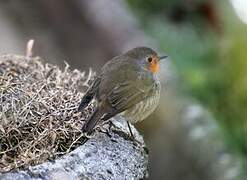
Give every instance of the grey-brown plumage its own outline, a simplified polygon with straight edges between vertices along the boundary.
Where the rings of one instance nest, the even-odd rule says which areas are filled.
[[[94,81],[93,83],[84,96],[78,109],[81,112],[94,98],[97,102],[97,108],[93,114],[85,123],[82,132],[91,133],[96,125],[101,121],[105,121],[118,114],[123,115],[130,123],[135,123],[144,119],[153,112],[159,102],[160,90],[160,84],[156,74],[158,70],[159,62],[160,59],[155,51],[146,47],[137,47],[127,52],[112,59],[103,66],[101,72]]]

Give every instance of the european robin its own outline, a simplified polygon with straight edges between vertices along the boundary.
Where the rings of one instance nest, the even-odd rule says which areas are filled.
[[[130,128],[129,123],[135,123],[141,121],[153,112],[158,104],[160,96],[160,83],[157,76],[157,72],[159,71],[159,64],[160,60],[165,58],[168,56],[159,57],[155,51],[147,47],[137,47],[121,55],[115,57],[109,61],[102,67],[101,72],[96,78],[85,94],[79,106],[78,111],[82,111],[94,98],[97,102],[96,109],[90,118],[86,120],[82,130],[87,134],[91,134],[95,126],[100,122],[104,122],[118,114],[119,114],[126,118],[132,137],[133,135]]]

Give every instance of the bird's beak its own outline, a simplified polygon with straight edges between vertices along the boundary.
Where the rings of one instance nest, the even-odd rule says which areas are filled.
[[[160,60],[165,59],[169,56],[166,55],[164,56],[159,56],[158,59]]]

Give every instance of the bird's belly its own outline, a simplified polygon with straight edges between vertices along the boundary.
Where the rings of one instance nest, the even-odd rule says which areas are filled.
[[[139,103],[132,107],[133,108],[128,109],[122,113],[121,114],[126,120],[132,123],[135,123],[141,121],[151,114],[155,109],[157,106],[159,102],[160,95],[159,92],[155,92],[153,95],[148,97]]]

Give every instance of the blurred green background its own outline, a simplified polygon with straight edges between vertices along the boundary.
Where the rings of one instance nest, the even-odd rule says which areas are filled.
[[[197,99],[207,109],[212,112],[223,133],[226,142],[232,150],[244,158],[243,161],[246,161],[247,153],[247,76],[247,25],[237,17],[230,2],[224,1],[196,0],[187,1],[181,0],[167,1],[159,0],[155,1],[149,0],[144,1],[140,0],[128,0],[129,5],[138,17],[144,30],[153,37],[161,49],[167,51],[171,57],[180,79],[182,90],[190,96]],[[247,2],[242,0],[242,9],[235,9],[241,11],[245,11],[245,16],[239,17],[247,19]],[[234,3],[241,3],[241,1],[238,0]]]
[[[87,72],[90,66],[97,71],[108,60],[118,54],[136,46],[150,46],[162,53],[169,55],[170,59],[162,65],[164,70],[159,74],[163,85],[161,101],[160,105],[156,112],[143,122],[137,125],[148,145],[150,154],[149,171],[150,175],[149,179],[190,180],[204,179],[206,180],[247,179],[247,58],[247,0],[124,0],[114,1],[106,0],[76,1],[56,0],[25,1],[4,0],[0,2],[0,52],[24,54],[26,42],[31,38],[35,39],[34,53],[44,58],[48,61],[64,67],[63,61],[69,62],[73,68],[77,68]]]

